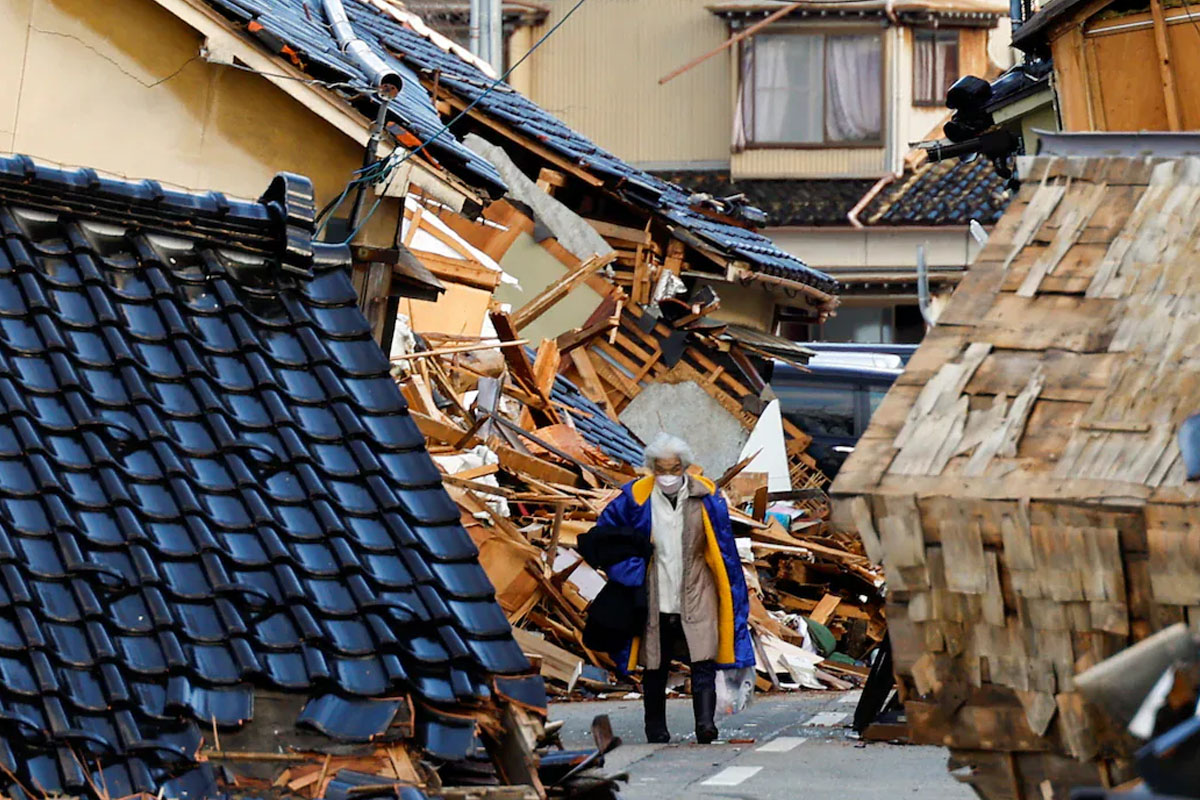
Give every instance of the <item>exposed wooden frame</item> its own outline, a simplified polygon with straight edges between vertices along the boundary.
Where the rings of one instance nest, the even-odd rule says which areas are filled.
[[[1181,119],[1180,102],[1172,64],[1164,14],[1161,0],[1149,0],[1153,21],[1154,35],[1161,78],[1169,129],[1173,131],[1181,130]]]

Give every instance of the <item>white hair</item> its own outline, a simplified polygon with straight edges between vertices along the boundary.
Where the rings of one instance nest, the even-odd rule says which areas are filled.
[[[657,460],[673,457],[678,457],[685,468],[693,462],[694,458],[691,448],[683,439],[661,431],[646,448],[644,452],[644,465],[652,470]]]

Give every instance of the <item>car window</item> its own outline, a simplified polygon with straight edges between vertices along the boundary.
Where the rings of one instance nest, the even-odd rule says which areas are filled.
[[[853,437],[859,434],[855,419],[855,387],[849,383],[822,382],[805,384],[777,384],[773,386],[780,400],[781,410],[784,416],[810,435]]]
[[[883,400],[887,393],[888,389],[881,387],[868,387],[868,393],[869,413],[872,417]]]

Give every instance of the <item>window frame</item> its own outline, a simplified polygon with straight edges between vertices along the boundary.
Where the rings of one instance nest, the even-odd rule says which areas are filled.
[[[935,59],[938,51],[937,46],[939,41],[950,43],[950,37],[953,37],[954,67],[954,74],[946,88],[956,80],[961,69],[961,30],[954,28],[928,27],[930,28],[914,28],[912,32],[913,40],[911,62],[912,106],[920,108],[943,108],[945,103],[945,91],[941,96],[930,99],[921,99],[918,95],[918,71],[919,67],[917,53],[919,43],[923,38],[933,42]]]
[[[737,61],[738,77],[738,90],[735,94],[735,102],[745,102],[743,98],[748,90],[750,114],[743,117],[745,140],[744,150],[804,150],[827,149],[878,149],[886,146],[890,121],[887,112],[888,68],[886,31],[877,28],[820,26],[809,28],[791,27],[779,29],[772,26],[761,32],[766,35],[795,36],[819,36],[856,35],[860,36],[877,35],[880,43],[880,106],[881,130],[877,139],[848,141],[826,139],[824,95],[821,112],[821,129],[823,138],[821,142],[760,142],[754,139],[753,111],[754,103],[753,67],[749,79],[746,73],[746,47],[753,48],[757,35],[750,37],[739,44]],[[826,60],[825,41],[822,41],[822,84],[825,79]]]

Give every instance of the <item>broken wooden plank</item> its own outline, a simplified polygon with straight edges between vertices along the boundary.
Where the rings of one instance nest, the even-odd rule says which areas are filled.
[[[616,256],[614,251],[603,255],[595,255],[582,262],[578,267],[552,283],[510,316],[514,331],[519,331],[540,317],[586,279],[605,266],[613,262]]]

